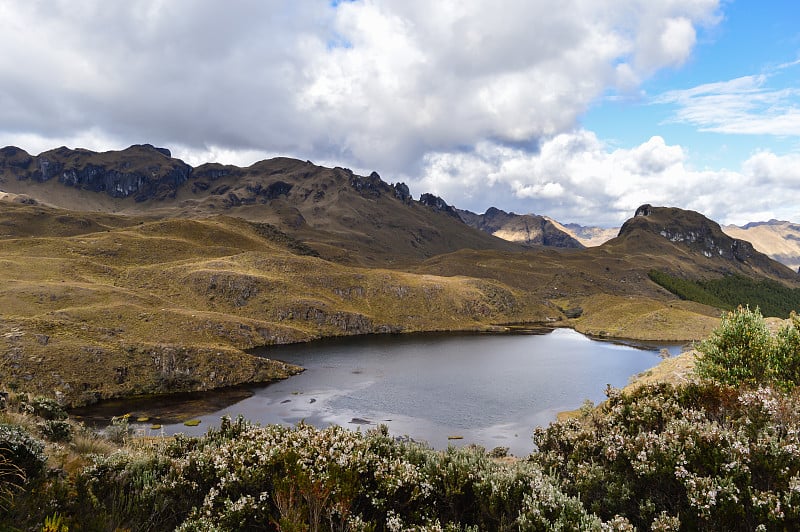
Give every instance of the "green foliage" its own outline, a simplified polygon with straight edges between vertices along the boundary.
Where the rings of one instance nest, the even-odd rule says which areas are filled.
[[[95,461],[78,474],[67,511],[71,528],[95,530],[285,530],[408,530],[453,531],[542,529],[601,530],[601,521],[586,511],[578,498],[566,495],[538,465],[530,461],[502,462],[491,459],[482,447],[470,447],[439,452],[414,443],[395,441],[384,426],[364,434],[334,426],[321,430],[300,423],[296,428],[253,425],[242,419],[225,419],[218,430],[211,430],[202,438],[179,437],[157,449],[125,450]]]
[[[67,413],[60,404],[53,399],[39,396],[31,398],[27,398],[27,396],[22,396],[19,409],[23,412],[28,413],[46,420],[64,420],[68,417]]]
[[[800,319],[793,313],[789,325],[781,327],[774,336],[770,334],[765,322],[758,309],[752,310],[747,307],[740,307],[734,311],[723,315],[720,324],[709,337],[698,345],[699,356],[696,363],[696,372],[702,378],[733,386],[746,386],[753,387],[764,384],[769,384],[785,389],[794,388],[800,381]]]
[[[62,420],[46,420],[39,424],[38,425],[39,431],[47,440],[55,442],[68,442],[72,437],[72,426],[68,421]]]
[[[779,282],[769,279],[753,279],[739,275],[728,275],[718,279],[706,280],[687,280],[662,272],[651,270],[648,274],[650,279],[682,299],[689,300],[723,309],[732,310],[739,306],[759,307],[764,315],[787,318],[793,310],[800,309],[800,288],[790,288]]]
[[[730,308],[729,304],[716,297],[710,292],[701,286],[699,282],[684,279],[670,275],[666,273],[655,270],[650,270],[647,275],[655,282],[664,288],[682,299],[696,302],[719,308]]]
[[[46,516],[41,532],[68,532],[69,528],[65,521],[64,517],[57,512],[52,515],[47,517]]]

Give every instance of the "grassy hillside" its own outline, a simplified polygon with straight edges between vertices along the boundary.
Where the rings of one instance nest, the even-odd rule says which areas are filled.
[[[24,238],[4,237],[0,254],[0,306],[4,313],[0,325],[3,380],[9,387],[58,394],[75,404],[118,395],[208,388],[285,377],[296,368],[248,355],[242,350],[269,344],[305,341],[323,336],[428,330],[485,329],[502,322],[541,321],[557,312],[523,292],[491,280],[440,276],[344,266],[313,257],[313,251],[273,228],[230,217],[154,220],[107,216],[93,217],[36,206],[4,204],[0,224],[13,232],[18,221],[25,230]]]

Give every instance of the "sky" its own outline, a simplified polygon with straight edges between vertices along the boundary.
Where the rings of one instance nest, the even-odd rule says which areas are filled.
[[[163,147],[193,166],[213,161],[244,166],[275,156],[290,156],[328,166],[343,166],[365,175],[376,170],[387,183],[406,182],[415,197],[430,191],[456,207],[480,213],[493,206],[511,212],[544,214],[562,222],[617,227],[643,203],[694,209],[723,224],[781,219],[800,222],[800,3],[795,0],[341,0],[133,0],[113,3],[106,0],[0,0],[0,146],[15,145],[35,154],[60,146],[106,151],[146,142]]]

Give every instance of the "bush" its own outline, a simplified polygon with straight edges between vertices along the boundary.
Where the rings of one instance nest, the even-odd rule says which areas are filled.
[[[45,397],[38,396],[31,399],[24,398],[21,400],[20,411],[31,414],[42,418],[46,420],[65,420],[68,416],[65,410],[55,400]]]
[[[47,459],[44,453],[44,443],[17,425],[0,424],[0,468],[8,467],[17,468],[24,474],[26,479],[31,479],[41,475],[44,471]]]
[[[800,382],[800,319],[793,312],[789,325],[781,327],[773,337],[769,331],[763,318],[758,309],[751,310],[747,307],[740,307],[734,311],[724,314],[720,324],[709,337],[698,345],[698,351],[702,354],[697,358],[696,371],[701,378],[732,386],[755,387],[766,384],[773,385],[786,390],[793,388]]]
[[[747,391],[711,384],[690,384],[679,387],[668,385],[645,386],[629,394],[611,393],[602,415],[594,416],[585,426],[575,421],[557,422],[545,429],[537,429],[533,438],[540,451],[531,456],[543,469],[553,471],[560,479],[560,488],[566,495],[580,498],[586,510],[611,521],[621,515],[639,530],[752,530],[763,524],[769,530],[800,530],[800,447],[796,444],[800,430],[800,399],[768,388]]]
[[[58,420],[46,420],[38,425],[38,427],[43,436],[50,441],[55,442],[66,442],[71,440],[72,436],[72,427],[68,421]]]
[[[224,419],[219,428],[200,438],[179,437],[156,451],[123,452],[97,459],[78,476],[70,517],[76,529],[175,529],[185,531],[214,530],[420,530],[441,531],[547,529],[600,530],[601,521],[584,510],[579,499],[563,493],[554,481],[532,462],[501,463],[491,459],[483,448],[471,447],[438,452],[418,444],[395,441],[384,426],[365,434],[334,426],[322,430],[303,424],[293,428],[278,426],[259,427],[240,419]]]

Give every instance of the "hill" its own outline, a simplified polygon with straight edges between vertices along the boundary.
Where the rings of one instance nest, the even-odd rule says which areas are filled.
[[[800,268],[800,225],[788,221],[770,220],[771,221],[749,223],[743,226],[727,225],[722,227],[723,231],[730,236],[751,242],[756,249],[796,271]]]
[[[348,264],[381,265],[418,260],[463,248],[506,250],[522,249],[516,245],[466,226],[451,207],[440,198],[425,193],[417,202],[403,183],[388,184],[376,173],[362,177],[345,168],[323,168],[306,161],[284,158],[265,160],[246,168],[209,163],[193,168],[170,155],[169,150],[148,145],[136,145],[121,151],[98,153],[80,149],[57,148],[34,157],[15,147],[0,148],[0,191],[26,196],[46,205],[73,210],[151,216],[196,218],[223,214],[271,224],[305,242],[325,258]]]
[[[584,247],[593,247],[598,246],[617,236],[620,228],[606,228],[590,226],[584,226],[573,223],[561,224],[553,220],[551,220],[557,227],[566,232],[581,243]]]
[[[668,272],[679,276],[691,278],[738,274],[748,277],[768,278],[795,285],[800,279],[795,272],[758,251],[748,241],[732,238],[723,232],[719,224],[694,211],[644,205],[638,208],[634,216],[623,224],[618,237],[606,243],[608,247],[627,252],[644,252],[659,248],[663,254],[665,240],[687,255],[684,265],[676,262]]]
[[[4,385],[50,395],[54,393],[72,405],[120,395],[197,390],[284,377],[297,369],[282,363],[252,356],[243,351],[257,346],[304,341],[326,336],[413,331],[488,329],[495,323],[543,320],[560,314],[541,301],[492,280],[416,274],[390,270],[342,265],[319,258],[317,252],[271,225],[227,216],[161,219],[79,212],[6,202],[0,211],[0,309],[0,368]]]
[[[533,214],[520,215],[508,212],[492,207],[483,214],[476,214],[466,210],[457,210],[461,219],[469,226],[505,240],[522,244],[528,246],[547,246],[571,248],[579,248],[584,247],[579,241],[561,229],[548,218]]]

